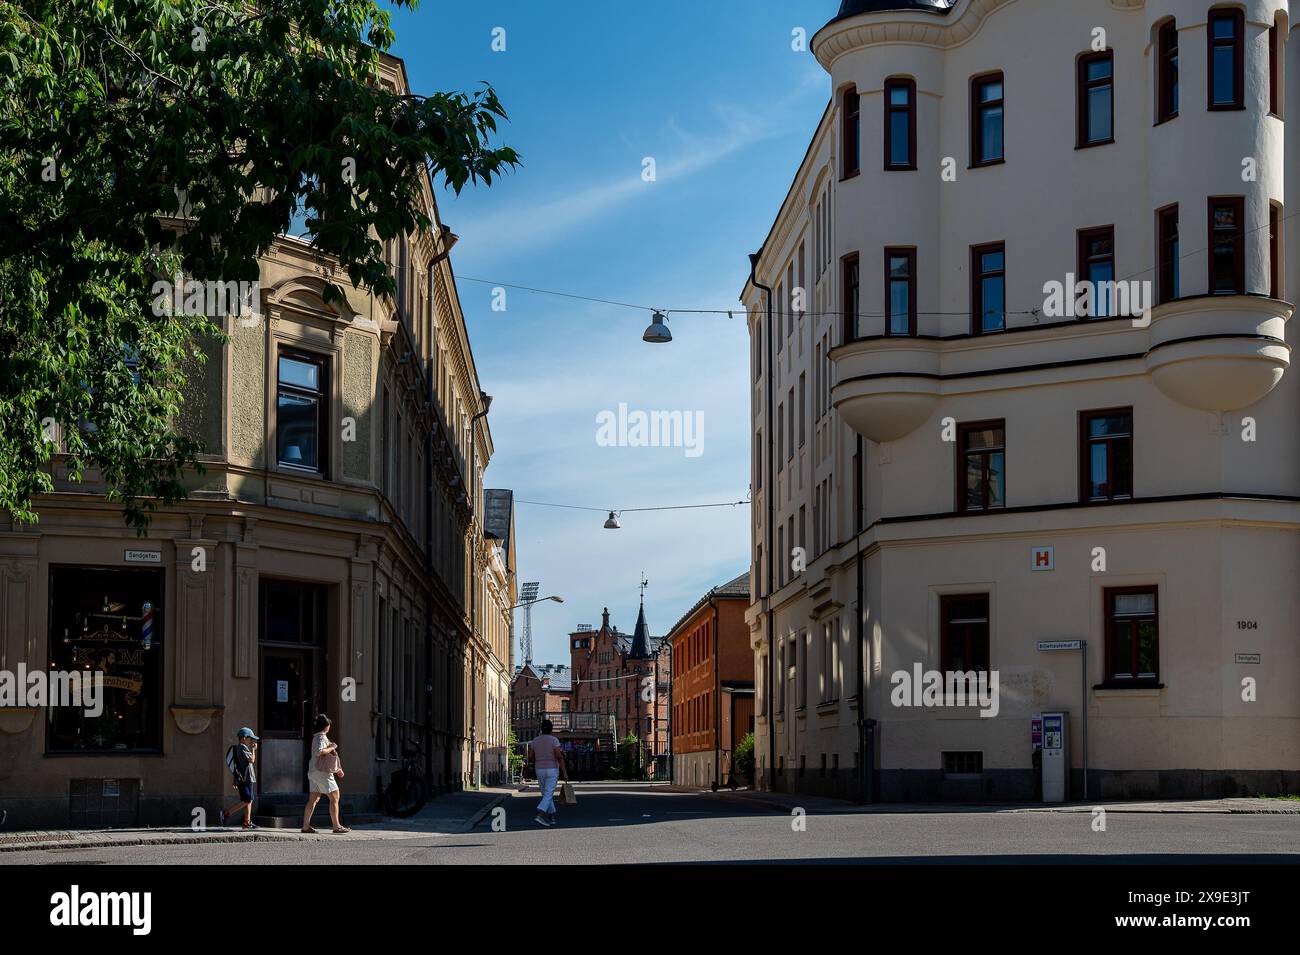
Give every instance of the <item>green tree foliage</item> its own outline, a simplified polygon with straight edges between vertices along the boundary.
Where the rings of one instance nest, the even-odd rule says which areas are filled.
[[[394,41],[389,11],[371,0],[0,0],[0,508],[22,522],[38,520],[32,498],[52,489],[51,459],[58,452],[74,481],[94,468],[130,523],[143,533],[154,507],[184,497],[183,478],[201,449],[177,429],[176,420],[199,335],[219,335],[223,316],[155,313],[156,280],[256,281],[259,257],[296,217],[304,220],[320,253],[335,257],[353,285],[391,294],[396,286],[382,262],[382,240],[430,226],[419,183],[419,169],[458,192],[468,183],[486,183],[519,161],[513,149],[489,145],[504,111],[493,89],[399,96],[378,83],[382,54]],[[389,7],[414,7],[419,0],[390,0]]]
[[[614,778],[622,780],[636,780],[641,778],[641,749],[638,737],[630,731],[618,744],[613,770]]]
[[[755,761],[754,750],[754,735],[751,731],[739,743],[732,754],[731,765],[731,772],[735,782],[740,783],[752,783],[753,779]]]

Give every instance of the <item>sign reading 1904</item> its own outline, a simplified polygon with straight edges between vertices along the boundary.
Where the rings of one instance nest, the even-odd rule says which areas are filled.
[[[1238,620],[1236,624],[1237,630],[1254,630],[1258,629],[1257,621],[1251,620]]]

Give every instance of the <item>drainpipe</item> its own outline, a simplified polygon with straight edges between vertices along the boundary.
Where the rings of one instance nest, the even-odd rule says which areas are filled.
[[[772,608],[775,556],[772,552],[773,544],[773,452],[772,383],[773,335],[772,289],[757,280],[757,266],[762,253],[761,248],[758,252],[750,254],[751,270],[750,280],[753,285],[766,293],[766,363],[764,368],[766,399],[765,429],[766,433],[766,468],[767,474],[765,490],[766,510],[766,536],[765,553],[767,557],[766,618],[769,657],[764,676],[766,686],[765,699],[768,710],[767,725],[769,742],[768,791],[775,790],[775,721],[772,672],[775,660],[774,612]]]
[[[717,792],[720,784],[720,701],[721,689],[719,679],[719,651],[720,647],[718,627],[719,621],[719,607],[715,600],[716,587],[709,592],[708,601],[713,611],[713,642],[714,676],[713,681],[715,701],[714,713],[715,734],[715,769],[712,787],[712,792]]]
[[[856,546],[857,657],[858,745],[858,758],[860,803],[872,802],[871,769],[867,761],[875,755],[867,749],[867,713],[864,670],[867,656],[865,644],[864,607],[864,574],[861,540],[863,521],[862,510],[866,503],[861,488],[862,472],[865,468],[863,436],[858,435],[856,441],[856,453],[859,466],[854,478],[858,485],[853,495],[859,501],[854,517]]]

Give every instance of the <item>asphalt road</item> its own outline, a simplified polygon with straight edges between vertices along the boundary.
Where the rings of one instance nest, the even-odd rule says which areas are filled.
[[[711,862],[1046,863],[1074,861],[1100,863],[1300,862],[1300,818],[1294,815],[1164,814],[1108,813],[1105,832],[1094,831],[1091,813],[1024,813],[988,812],[810,815],[800,820],[785,812],[722,796],[624,788],[582,788],[575,807],[560,807],[560,825],[551,830],[533,824],[537,793],[511,794],[498,814],[489,815],[474,831],[463,835],[412,834],[409,838],[368,839],[362,830],[336,840],[312,842],[137,846],[67,850],[51,849],[0,853],[0,867],[27,864],[518,864]]]

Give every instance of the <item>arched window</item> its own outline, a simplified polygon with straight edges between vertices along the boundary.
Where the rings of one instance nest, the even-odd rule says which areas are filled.
[[[1156,107],[1157,123],[1165,122],[1177,116],[1179,109],[1179,44],[1177,24],[1174,19],[1169,19],[1159,29],[1157,42],[1158,56],[1156,67],[1157,73],[1156,81],[1157,97]]]
[[[849,178],[858,174],[860,170],[860,100],[855,86],[851,86],[843,92],[842,105],[843,171],[841,178]]]

